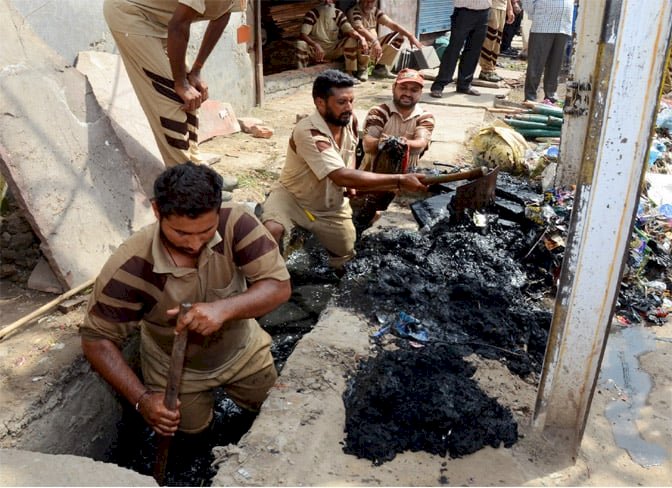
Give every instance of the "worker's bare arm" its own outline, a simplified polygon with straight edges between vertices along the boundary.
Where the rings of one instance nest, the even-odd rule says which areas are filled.
[[[180,418],[179,411],[170,411],[163,405],[164,395],[163,391],[150,392],[126,362],[121,352],[115,343],[107,339],[90,339],[82,338],[82,348],[85,356],[94,369],[118,392],[134,405],[156,432],[163,435],[172,435],[177,429]]]
[[[357,190],[371,190],[390,191],[401,190],[417,192],[418,191],[426,191],[427,187],[422,182],[425,176],[422,174],[380,174],[348,168],[344,168],[331,172],[328,176],[333,182],[340,186]]]

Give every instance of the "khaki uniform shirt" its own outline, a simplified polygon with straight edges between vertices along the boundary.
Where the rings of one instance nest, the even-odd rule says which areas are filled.
[[[422,108],[420,104],[416,104],[411,114],[405,118],[401,115],[394,104],[385,103],[371,109],[368,113],[365,121],[364,134],[378,139],[383,133],[391,136],[404,137],[409,140],[423,139],[430,143],[435,123],[434,116]],[[409,167],[416,167],[421,151],[415,150],[410,152]],[[360,169],[370,170],[373,155],[367,152]]]
[[[328,176],[333,171],[347,167],[354,167],[354,156],[358,142],[357,121],[353,113],[351,121],[343,130],[340,148],[336,143],[327,124],[316,110],[312,115],[303,119],[296,124],[288,145],[286,161],[278,182],[292,194],[303,208],[308,209],[316,215],[338,213],[342,212],[349,213],[349,201],[343,194],[344,188],[334,183]]]
[[[178,4],[184,4],[199,13],[194,21],[205,21],[214,20],[228,13],[246,11],[247,0],[105,0],[114,4],[116,8],[106,10],[112,12],[122,12],[126,15],[121,14],[108,19],[109,29],[137,35],[144,35],[163,38],[167,38],[167,28],[170,21]]]
[[[301,33],[307,35],[316,41],[325,49],[332,49],[338,41],[341,33],[346,35],[354,30],[352,26],[347,20],[346,16],[340,9],[333,9],[326,5],[322,5],[308,11],[305,15],[301,29]]]
[[[129,238],[108,260],[96,281],[89,303],[84,323],[80,328],[81,335],[88,339],[109,339],[119,346],[135,327],[142,326],[142,340],[150,340],[167,355],[171,354],[176,318],[169,318],[165,312],[184,302],[211,302],[242,293],[247,289],[247,282],[253,283],[262,279],[289,280],[289,275],[276,243],[260,222],[243,207],[235,204],[224,204],[221,209],[218,230],[199,257],[198,269],[176,267],[162,245],[158,222],[144,228]],[[228,362],[235,360],[262,330],[254,318],[226,322],[217,333],[207,336],[190,332],[184,368],[207,372],[216,370]]]

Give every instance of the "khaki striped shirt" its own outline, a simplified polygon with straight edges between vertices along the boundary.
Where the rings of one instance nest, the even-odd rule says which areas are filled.
[[[332,8],[327,5],[322,5],[308,11],[305,15],[301,29],[301,33],[309,36],[320,43],[324,48],[329,49],[333,47],[338,41],[341,33],[346,35],[354,30],[352,26],[348,21],[346,16],[341,10]]]
[[[211,302],[239,294],[247,290],[247,284],[266,279],[289,280],[289,274],[275,242],[262,224],[245,207],[235,204],[224,204],[221,209],[217,232],[199,256],[198,268],[176,267],[170,259],[161,241],[158,222],[142,229],[126,241],[108,260],[97,279],[89,303],[84,323],[80,328],[81,335],[88,339],[108,339],[121,346],[125,338],[138,326],[143,327],[143,333],[167,354],[171,355],[176,319],[167,317],[166,311],[176,307],[183,302]],[[228,322],[216,333],[206,337],[195,333],[190,333],[184,368],[210,372],[236,357],[261,329],[254,318]]]
[[[379,24],[387,26],[391,23],[391,19],[381,10],[378,8],[373,8],[368,14],[363,11],[359,5],[356,5],[348,10],[348,19],[354,28],[364,27],[367,30],[376,30],[378,25]]]

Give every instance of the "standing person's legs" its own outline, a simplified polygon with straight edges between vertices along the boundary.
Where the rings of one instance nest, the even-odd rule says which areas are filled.
[[[551,46],[552,38],[555,34],[535,33],[530,33],[528,48],[528,60],[524,90],[526,101],[536,101],[537,97],[537,92]]]
[[[181,108],[183,102],[174,90],[174,83],[168,59],[165,53],[165,39],[111,31],[134,90],[149,123],[165,165],[169,167],[184,163],[190,159],[191,151],[197,147],[198,111],[184,112]]]
[[[524,13],[521,11],[517,14],[516,14],[514,22],[511,24],[505,24],[503,30],[502,38],[501,49],[500,53],[510,50],[513,38],[520,29]]]
[[[459,56],[470,29],[469,28],[468,18],[470,15],[470,10],[463,8],[455,8],[451,17],[451,22],[450,41],[442,56],[439,71],[437,77],[431,86],[431,92],[440,94],[445,86],[452,81]]]
[[[473,77],[479,58],[482,45],[486,36],[487,26],[489,15],[489,10],[484,10],[480,11],[472,11],[473,15],[470,19],[469,32],[459,64],[458,73],[457,90],[465,92],[471,90],[471,84]]]
[[[551,34],[553,37],[551,42],[547,59],[545,63],[543,85],[545,98],[556,100],[557,98],[558,79],[566,52],[566,48],[569,36],[562,34]]]
[[[478,77],[490,81],[499,81],[502,79],[496,73],[496,63],[500,52],[503,30],[506,19],[506,11],[502,10],[490,9],[489,17],[486,32],[486,36],[482,45],[480,52],[479,64],[481,69],[481,75]]]

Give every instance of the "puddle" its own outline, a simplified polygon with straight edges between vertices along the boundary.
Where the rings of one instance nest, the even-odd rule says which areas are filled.
[[[639,356],[655,349],[655,335],[642,327],[633,326],[610,334],[603,360],[599,380],[600,385],[612,394],[613,400],[605,409],[605,415],[611,423],[616,444],[627,451],[633,461],[644,467],[660,466],[667,458],[666,449],[656,444],[648,442],[641,437],[637,424],[641,409],[645,406],[652,387],[651,377],[640,368]]]

